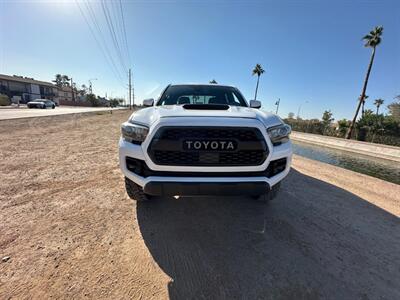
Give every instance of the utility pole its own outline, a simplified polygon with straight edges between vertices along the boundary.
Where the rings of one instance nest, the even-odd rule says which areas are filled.
[[[93,79],[89,79],[89,94],[92,94],[93,90],[92,92],[92,80],[97,80],[97,78],[91,78]]]
[[[134,107],[135,103],[135,88],[133,82],[133,78],[132,81],[132,104]]]
[[[75,103],[75,98],[74,89],[73,80],[71,76],[70,80],[71,84],[72,99]]]
[[[132,109],[132,103],[131,99],[132,101],[131,92],[132,87],[131,84],[131,69],[129,69],[129,106],[131,111]]]
[[[298,120],[300,117],[300,112],[303,104],[309,103],[308,99],[307,101],[304,102],[300,104],[298,109],[297,118]]]
[[[278,114],[279,107],[280,103],[280,98],[278,98],[278,101],[274,104],[277,106],[276,110],[276,114]]]

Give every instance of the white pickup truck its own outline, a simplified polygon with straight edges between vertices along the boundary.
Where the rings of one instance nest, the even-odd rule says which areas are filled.
[[[140,201],[148,200],[153,196],[246,195],[262,201],[267,201],[275,197],[282,181],[289,173],[292,154],[292,148],[289,136],[291,129],[278,116],[260,110],[261,102],[253,100],[248,104],[238,89],[230,86],[211,84],[180,84],[167,86],[158,100],[148,99],[143,102],[145,108],[134,112],[121,127],[122,134],[119,143],[119,153],[120,167],[125,177],[126,191],[131,198]]]

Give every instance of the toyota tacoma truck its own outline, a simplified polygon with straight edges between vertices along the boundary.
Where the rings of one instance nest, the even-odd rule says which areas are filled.
[[[157,101],[149,99],[143,101],[144,108],[133,113],[121,127],[121,137],[119,141],[119,153],[120,167],[125,177],[126,190],[129,197],[138,201],[145,201],[154,196],[169,196],[246,195],[265,202],[275,197],[280,187],[280,183],[289,173],[292,154],[292,149],[289,137],[291,128],[276,115],[262,111],[260,101],[252,100],[248,103],[236,87],[212,84],[180,84],[167,86]]]

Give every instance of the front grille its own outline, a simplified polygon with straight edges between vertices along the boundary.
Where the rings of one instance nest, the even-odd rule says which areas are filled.
[[[156,176],[187,177],[212,177],[216,178],[221,177],[258,177],[262,176],[270,178],[284,171],[286,167],[287,162],[286,158],[275,160],[270,162],[269,166],[265,170],[261,171],[243,172],[181,172],[161,171],[157,171],[151,170],[143,160],[141,160],[129,157],[126,157],[126,165],[128,170],[142,177]]]
[[[162,165],[191,166],[252,166],[261,165],[265,160],[268,155],[268,147],[261,132],[256,128],[230,127],[161,127],[153,138],[148,148],[148,154],[155,164]],[[233,141],[237,144],[237,148],[233,151],[223,150],[198,150],[196,151],[183,149],[183,142],[188,139],[193,140],[210,141],[217,140],[228,141]]]
[[[234,138],[240,141],[253,141],[264,140],[261,134],[257,128],[249,128],[215,127],[206,127],[202,128],[196,127],[188,127],[184,128],[174,127],[164,127],[159,130],[157,134],[159,134],[159,139],[172,140],[177,140],[183,138],[196,138],[201,139],[206,138],[210,139],[227,138],[225,139]]]

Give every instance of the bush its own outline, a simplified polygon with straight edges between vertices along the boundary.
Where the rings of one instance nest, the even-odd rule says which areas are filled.
[[[381,135],[377,134],[375,135],[367,135],[366,141],[375,143],[388,145],[395,146],[400,146],[400,137],[396,136]]]
[[[86,100],[94,107],[96,107],[100,105],[99,101],[94,94],[88,94]]]
[[[8,96],[6,95],[0,94],[0,106],[6,106],[11,105],[11,102]]]
[[[292,130],[302,132],[318,134],[323,134],[325,130],[324,124],[317,119],[306,120],[298,119],[284,119],[285,123],[286,123],[292,127]]]
[[[400,122],[396,120],[393,116],[385,116],[382,114],[376,115],[373,111],[367,110],[364,115],[357,123],[352,139],[363,141],[396,146],[400,146]],[[340,120],[334,125],[331,124],[327,125],[326,122],[315,119],[308,120],[288,118],[283,120],[291,126],[293,131],[296,131],[344,138],[351,122],[346,119]]]
[[[380,114],[369,109],[364,111],[360,119],[356,122],[354,131],[351,138],[356,140],[397,146],[400,146],[400,95],[396,97],[399,101],[388,105],[389,115]],[[334,119],[330,110],[327,110],[323,112],[322,121],[318,119],[304,120],[300,118],[294,119],[294,114],[290,112],[288,118],[284,119],[285,122],[291,126],[293,131],[317,134],[344,138],[350,126],[351,121],[344,119],[338,120],[336,124],[333,124]]]

